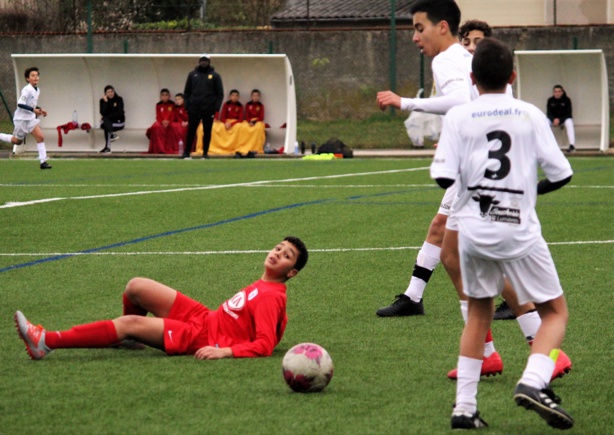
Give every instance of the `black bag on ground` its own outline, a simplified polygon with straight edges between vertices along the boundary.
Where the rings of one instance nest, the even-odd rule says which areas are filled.
[[[346,145],[337,138],[332,138],[318,148],[317,153],[318,154],[332,153],[335,154],[342,154],[344,158],[353,158],[353,151]]]

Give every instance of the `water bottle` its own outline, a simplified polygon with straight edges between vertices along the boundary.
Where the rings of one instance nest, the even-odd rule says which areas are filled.
[[[295,141],[294,148],[294,154],[297,155],[299,154],[299,146],[298,141]]]
[[[178,145],[178,152],[179,154],[183,154],[184,150],[184,144],[183,140],[179,140]]]
[[[266,143],[266,144],[264,148],[265,153],[271,153],[271,147],[270,143]]]
[[[73,112],[72,122],[74,127],[78,127],[78,121],[77,112],[75,109]]]

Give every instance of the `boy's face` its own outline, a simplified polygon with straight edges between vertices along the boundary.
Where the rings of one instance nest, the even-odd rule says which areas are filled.
[[[160,94],[161,101],[166,103],[167,102],[168,102],[170,98],[170,94],[166,92],[164,92]]]
[[[299,252],[293,244],[287,241],[283,241],[270,251],[264,263],[264,265],[268,273],[277,277],[284,277],[288,279],[296,275],[298,272],[295,268],[296,260],[297,262]]]
[[[426,12],[417,12],[413,16],[414,32],[412,40],[421,50],[421,52],[427,56],[433,57],[440,53],[440,42],[444,34],[443,21],[435,24],[428,19]]]
[[[35,71],[31,71],[27,79],[26,79],[28,83],[35,87],[38,85],[39,79],[39,72]]]
[[[230,101],[233,101],[231,102],[236,103],[239,99],[239,94],[235,92],[230,94]]]
[[[466,36],[462,38],[461,43],[464,48],[472,54],[473,54],[479,41],[484,40],[484,33],[480,30],[471,30]]]
[[[560,88],[554,88],[553,92],[553,96],[557,99],[558,99],[562,98],[563,94],[563,90]]]
[[[108,89],[105,93],[106,97],[110,99],[114,98],[115,94],[115,93],[114,89]]]
[[[260,100],[260,93],[256,92],[254,92],[251,94],[251,98],[253,102],[259,102]]]
[[[184,101],[183,97],[179,96],[176,96],[175,98],[175,102],[177,106],[183,106],[184,102]]]

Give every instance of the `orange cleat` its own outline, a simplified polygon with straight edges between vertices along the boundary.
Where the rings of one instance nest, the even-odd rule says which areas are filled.
[[[494,376],[502,373],[504,368],[502,360],[498,352],[494,352],[491,356],[483,359],[483,361],[480,376]],[[457,367],[448,373],[447,377],[452,380],[457,380],[458,376],[458,372]]]
[[[26,346],[26,349],[31,359],[36,360],[41,359],[52,350],[45,345],[45,338],[46,330],[40,325],[36,326],[30,323],[23,314],[22,312],[17,311],[14,316],[15,323],[20,337],[24,342]]]
[[[570,372],[572,368],[572,363],[568,356],[561,350],[555,364],[555,368],[552,375],[551,381],[557,378],[561,378]]]

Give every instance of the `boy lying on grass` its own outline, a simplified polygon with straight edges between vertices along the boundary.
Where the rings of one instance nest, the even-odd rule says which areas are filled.
[[[198,359],[236,358],[270,356],[283,335],[287,321],[286,308],[286,281],[295,276],[307,264],[308,252],[303,242],[297,237],[287,237],[270,251],[265,259],[263,276],[226,301],[216,310],[211,310],[204,305],[161,283],[145,278],[134,278],[128,282],[123,297],[123,315],[113,320],[106,320],[73,327],[69,330],[52,332],[31,324],[21,312],[17,311],[14,317],[19,335],[24,342],[31,359],[42,359],[53,350],[63,348],[143,347],[143,344],[163,350],[169,355],[193,355]],[[146,315],[150,312],[154,317]]]

